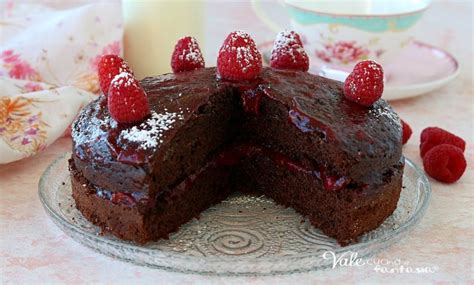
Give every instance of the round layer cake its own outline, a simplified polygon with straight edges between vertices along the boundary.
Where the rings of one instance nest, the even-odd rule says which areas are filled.
[[[73,194],[77,207],[87,219],[118,237],[142,243],[166,237],[201,212],[236,191],[264,194],[281,204],[292,207],[310,220],[312,224],[344,245],[357,240],[358,236],[377,227],[395,210],[401,190],[404,159],[401,152],[402,131],[399,117],[382,98],[369,107],[361,106],[344,99],[342,83],[300,71],[285,71],[264,67],[259,77],[252,81],[231,82],[219,79],[214,68],[205,68],[193,71],[146,78],[140,82],[147,94],[152,115],[142,122],[135,124],[118,124],[109,114],[105,96],[101,96],[83,109],[73,125],[73,152],[70,164]]]

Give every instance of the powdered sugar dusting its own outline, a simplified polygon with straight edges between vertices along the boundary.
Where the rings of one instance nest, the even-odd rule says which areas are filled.
[[[166,131],[172,128],[173,124],[179,120],[184,120],[183,112],[181,111],[177,113],[175,112],[170,112],[166,111],[162,113],[157,113],[154,111],[151,112],[151,117],[146,120],[138,126],[134,126],[128,129],[122,130],[119,137],[128,141],[138,143],[138,147],[142,149],[146,149],[153,148],[157,146],[163,142],[163,136]]]
[[[255,62],[261,62],[261,57],[259,52],[254,42],[248,33],[241,31],[235,31],[229,35],[226,43],[220,49],[219,53],[223,53],[230,52],[236,54],[236,62],[239,66],[243,73],[245,73],[251,68],[252,68]]]
[[[111,86],[117,87],[122,86],[128,87],[133,86],[137,86],[138,88],[138,83],[137,81],[132,74],[127,71],[123,71],[116,75],[111,82]]]
[[[352,92],[369,92],[368,88],[371,88],[375,91],[381,88],[383,89],[383,71],[381,66],[370,60],[366,60],[358,63],[354,68],[354,70],[351,74],[353,80],[349,81],[349,87]],[[359,87],[362,90],[358,90]]]
[[[296,33],[292,31],[285,30],[280,32],[279,32],[274,43],[272,50],[272,56],[271,60],[275,59],[276,56],[289,56],[295,64],[297,61],[296,54],[306,54],[299,37]]]
[[[204,66],[204,60],[201,51],[197,42],[195,38],[193,37],[188,36],[180,39],[180,40],[184,40],[188,39],[186,48],[182,49],[180,56],[179,54],[179,59],[181,60],[195,63],[200,66]]]
[[[372,60],[364,60],[356,64],[353,70],[345,80],[344,95],[350,100],[361,104],[367,106],[371,105],[382,96],[384,86],[383,81],[383,70],[381,66]]]
[[[131,70],[130,69],[126,62],[124,61],[120,58],[116,56],[104,56],[102,60],[102,64],[106,66],[115,66],[115,62],[118,61],[119,61],[120,65],[118,69],[118,74],[125,72],[131,73],[133,76],[133,71]],[[115,73],[109,72],[106,75],[108,79],[112,79],[113,78]]]
[[[97,126],[102,126],[106,125],[109,121],[113,121],[107,115],[102,118],[97,117],[97,111],[93,109],[88,106],[82,110],[79,116],[72,124],[71,136],[75,142],[93,141],[102,134],[105,132]]]

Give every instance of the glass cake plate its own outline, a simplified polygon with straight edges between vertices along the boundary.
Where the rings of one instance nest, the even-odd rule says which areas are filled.
[[[64,232],[80,243],[106,255],[139,265],[167,270],[201,274],[224,275],[267,275],[319,270],[332,266],[333,258],[325,259],[322,254],[331,250],[337,257],[347,252],[356,252],[359,257],[368,257],[386,248],[400,239],[420,220],[428,206],[431,193],[430,183],[424,174],[414,163],[407,159],[404,174],[401,196],[396,211],[378,228],[362,236],[358,243],[344,247],[339,246],[336,241],[328,237],[309,224],[307,220],[290,208],[285,208],[276,204],[270,199],[263,196],[254,196],[237,194],[203,212],[198,220],[194,219],[181,227],[179,231],[171,235],[169,239],[141,245],[121,240],[108,234],[103,234],[99,228],[87,221],[75,207],[75,203],[71,195],[71,186],[67,162],[70,154],[66,153],[50,165],[42,175],[39,185],[39,197],[46,211]]]

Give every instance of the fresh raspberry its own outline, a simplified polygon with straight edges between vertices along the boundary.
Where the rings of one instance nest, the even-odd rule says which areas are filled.
[[[100,88],[107,97],[110,84],[116,75],[123,72],[127,72],[133,75],[132,71],[124,60],[116,55],[111,54],[107,55],[103,55],[100,60],[98,64],[98,72]]]
[[[123,71],[112,80],[109,91],[108,104],[108,108],[111,115],[118,123],[133,123],[142,121],[146,117],[150,115],[148,99],[146,94],[132,74]]]
[[[412,130],[411,128],[405,121],[401,120],[402,126],[403,136],[402,140],[402,144],[406,144],[409,139],[410,138],[412,134]]]
[[[423,158],[423,165],[426,172],[432,177],[442,182],[448,183],[452,183],[458,180],[463,174],[466,168],[466,162],[465,158],[461,149],[455,146],[448,144],[440,144],[430,149]]]
[[[235,31],[228,35],[220,49],[217,61],[217,71],[221,78],[233,81],[248,80],[258,77],[262,69],[262,57],[250,35],[242,31]]]
[[[364,106],[370,106],[382,96],[384,86],[383,79],[383,69],[379,64],[371,60],[365,60],[356,64],[353,70],[345,80],[344,89],[345,98]]]
[[[195,38],[187,36],[178,40],[172,55],[171,64],[172,69],[174,73],[182,72],[186,71],[190,71],[205,67],[205,63],[200,49],[198,44]]]
[[[444,144],[448,144],[453,145],[459,148],[463,151],[465,150],[465,141],[461,138],[443,129],[436,127],[428,127],[421,132],[420,139],[420,154],[422,158],[429,150],[437,145]]]
[[[285,30],[278,33],[277,37],[274,43],[270,62],[270,66],[276,69],[285,69],[307,71],[309,68],[309,60],[307,55],[303,47],[303,45],[299,35],[293,31],[289,31]]]

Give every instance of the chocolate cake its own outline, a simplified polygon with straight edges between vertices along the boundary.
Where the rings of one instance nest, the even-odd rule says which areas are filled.
[[[342,83],[300,71],[280,70],[264,67],[258,79],[236,82],[225,81],[216,77],[216,68],[205,68],[193,71],[145,78],[140,83],[148,95],[151,113],[149,118],[138,124],[119,124],[112,119],[106,106],[106,96],[101,96],[83,109],[73,125],[73,152],[70,164],[73,194],[77,207],[88,220],[120,238],[141,243],[164,238],[204,210],[236,191],[263,194],[283,205],[291,207],[309,219],[312,224],[344,245],[356,240],[358,236],[379,226],[396,208],[401,188],[404,159],[401,152],[402,131],[399,118],[385,101],[380,98],[372,107],[365,107],[344,99]]]

